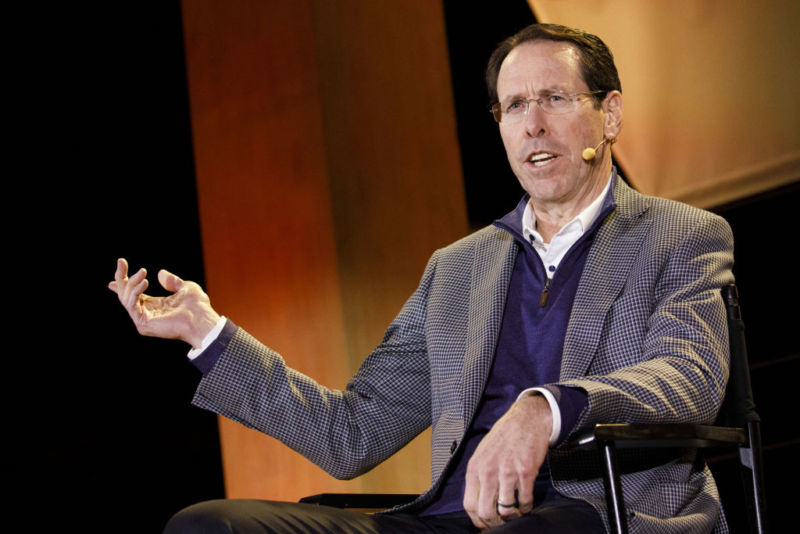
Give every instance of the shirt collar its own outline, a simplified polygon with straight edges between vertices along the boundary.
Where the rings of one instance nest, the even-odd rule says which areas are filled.
[[[565,225],[557,232],[556,236],[566,232],[576,230],[579,235],[584,233],[594,222],[597,218],[604,204],[604,200],[611,188],[613,179],[615,174],[612,170],[607,183],[602,192],[581,212]],[[523,236],[525,240],[533,244],[534,240],[541,242],[542,238],[536,229],[536,220],[534,211],[530,202],[527,202],[522,215],[522,222]]]
[[[599,218],[605,216],[616,208],[616,204],[614,196],[615,184],[617,176],[616,170],[613,166],[608,182],[604,190],[578,217],[590,210],[595,203],[599,203],[592,216],[581,223],[584,229],[587,229],[597,225]],[[528,208],[530,196],[525,194],[514,210],[510,212],[500,219],[496,220],[494,225],[504,229],[509,232],[523,242],[530,244],[529,234],[523,231],[523,221],[525,212]]]

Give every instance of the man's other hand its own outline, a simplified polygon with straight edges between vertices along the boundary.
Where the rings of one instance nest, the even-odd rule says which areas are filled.
[[[479,444],[467,466],[464,507],[476,527],[484,529],[496,526],[530,512],[533,507],[533,492],[534,482],[548,451],[552,422],[551,410],[545,398],[540,395],[532,395],[518,399],[495,424]]]
[[[205,336],[221,318],[211,307],[209,298],[199,285],[193,282],[183,280],[165,270],[160,270],[158,274],[159,284],[173,294],[163,297],[154,297],[144,294],[149,284],[143,268],[128,278],[128,265],[125,259],[119,258],[117,262],[117,266],[113,281],[108,284],[109,289],[115,292],[136,326],[137,330],[141,335],[184,340],[195,348],[199,348]]]

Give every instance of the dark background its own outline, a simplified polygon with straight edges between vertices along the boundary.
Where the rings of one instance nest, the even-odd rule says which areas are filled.
[[[224,496],[215,416],[188,406],[199,375],[185,360],[185,344],[139,337],[106,284],[112,277],[117,257],[124,256],[153,273],[162,266],[202,283],[203,277],[179,3],[154,1],[120,5],[116,3],[61,7],[26,14],[13,55],[16,94],[7,104],[16,117],[11,155],[17,169],[7,180],[6,196],[7,242],[14,261],[5,261],[6,282],[18,310],[10,338],[24,341],[10,346],[6,393],[12,430],[23,439],[15,441],[9,467],[21,479],[14,500],[33,532],[69,524],[82,532],[159,532],[167,518],[181,507],[200,500]],[[793,283],[797,270],[789,224],[791,211],[800,201],[800,186],[795,185],[715,209],[730,221],[736,238],[736,268],[746,322],[755,393],[762,417],[770,517],[775,530],[788,523],[789,495],[778,490],[794,484],[799,438],[795,425],[793,386],[800,370]],[[511,210],[521,195],[489,113],[482,70],[495,43],[534,20],[525,0],[468,3],[444,0],[470,224],[479,227]],[[717,456],[711,461],[734,527],[742,524],[733,459]]]

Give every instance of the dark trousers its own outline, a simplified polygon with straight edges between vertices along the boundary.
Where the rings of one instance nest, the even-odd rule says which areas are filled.
[[[397,534],[416,533],[447,534],[478,533],[465,512],[432,516],[420,516],[408,514],[386,514],[372,515],[319,505],[251,500],[216,500],[196,504],[178,512],[167,524],[164,534],[228,534],[232,533],[287,534]],[[535,507],[532,513],[495,528],[490,532],[501,534],[524,533],[549,534],[581,534],[606,533],[598,512],[585,502],[571,499],[556,499]]]

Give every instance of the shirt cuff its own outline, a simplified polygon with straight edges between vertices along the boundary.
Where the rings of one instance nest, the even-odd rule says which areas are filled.
[[[194,348],[189,351],[187,356],[190,360],[194,360],[207,349],[209,345],[215,341],[221,332],[227,321],[227,317],[223,316],[220,319],[208,334],[203,339],[199,348]]]
[[[202,354],[217,338],[227,322],[229,320],[223,315],[206,336],[198,348],[190,350],[188,356],[190,360],[193,360]]]
[[[221,331],[215,339],[210,340],[210,344],[198,355],[190,362],[205,376],[211,371],[227,349],[233,338],[238,330],[238,327],[229,319],[224,321],[224,325]]]
[[[551,410],[552,418],[552,427],[551,434],[549,438],[549,445],[551,446],[555,445],[559,437],[561,430],[561,414],[559,406],[552,392],[545,388],[539,387],[534,387],[523,390],[518,397],[517,400],[531,393],[539,393],[545,397]]]

